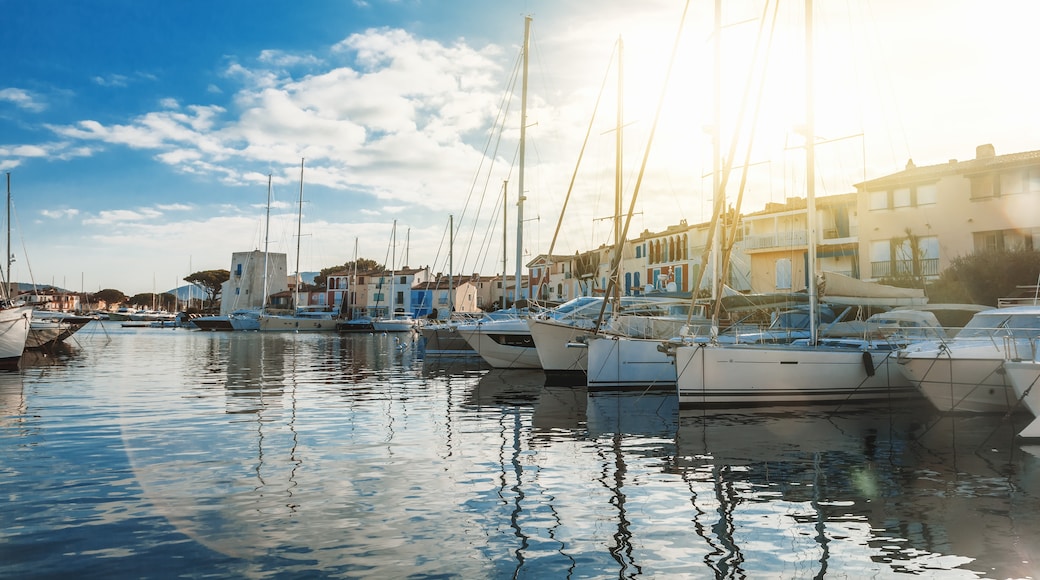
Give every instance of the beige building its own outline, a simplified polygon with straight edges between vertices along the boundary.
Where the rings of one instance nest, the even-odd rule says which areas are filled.
[[[793,292],[804,291],[807,287],[808,250],[807,203],[806,198],[790,198],[783,204],[769,203],[764,210],[743,216],[740,230],[743,237],[738,243],[748,257],[750,265],[750,289],[755,293]],[[857,213],[857,195],[852,193],[816,198],[816,224],[817,268],[819,272],[834,272],[858,278],[859,256],[857,233],[859,229]]]
[[[993,145],[977,146],[975,159],[963,161],[951,160],[945,164],[917,167],[911,162],[899,173],[857,184],[861,279],[873,280],[898,275],[933,277],[949,266],[953,259],[987,249],[1040,248],[1040,150],[997,156]]]

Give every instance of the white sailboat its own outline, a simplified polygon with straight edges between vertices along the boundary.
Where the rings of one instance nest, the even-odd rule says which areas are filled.
[[[296,257],[296,278],[295,297],[293,302],[294,310],[291,315],[272,315],[262,311],[257,319],[259,331],[288,331],[299,332],[334,331],[338,322],[334,312],[323,306],[315,308],[300,306],[300,286],[302,282],[300,274],[300,240],[302,233],[302,217],[304,161],[301,158],[300,171],[300,185],[298,213],[298,223]],[[243,318],[243,322],[251,322],[247,319]]]
[[[7,266],[3,284],[3,290],[0,294],[0,370],[17,369],[24,350],[29,333],[32,315],[32,307],[12,300],[10,285],[11,276],[10,267],[11,262],[10,239],[10,173],[7,172],[7,229],[8,233],[7,244]]]
[[[410,313],[403,312],[396,312],[396,292],[395,288],[396,282],[396,232],[397,220],[393,221],[391,237],[391,269],[389,279],[389,310],[388,315],[375,318],[372,322],[373,329],[378,332],[409,332],[415,329],[416,322]]]
[[[819,344],[815,312],[818,305],[818,292],[816,276],[816,233],[812,56],[813,38],[812,21],[813,7],[812,0],[805,2],[806,42],[806,163],[808,247],[808,281],[811,337],[805,345],[733,345],[716,343],[678,346],[675,350],[676,380],[680,406],[727,406],[857,402],[913,397],[917,393],[896,366],[893,345],[863,341],[846,341],[839,345]]]
[[[487,363],[496,368],[520,368],[539,369],[541,365],[535,345],[526,321],[519,319],[492,320],[460,325],[457,330],[467,342]],[[523,293],[522,275],[523,243],[523,214],[526,143],[528,76],[531,16],[526,16],[523,49],[519,153],[517,217],[517,230],[514,303],[520,303]]]

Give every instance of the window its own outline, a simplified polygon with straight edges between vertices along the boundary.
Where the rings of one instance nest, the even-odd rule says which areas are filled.
[[[871,210],[879,210],[888,208],[888,191],[875,191],[870,193],[869,201]]]
[[[775,261],[775,280],[777,289],[792,289],[792,266],[790,258],[782,258]]]
[[[909,207],[911,204],[911,193],[909,188],[897,188],[893,190],[892,201],[892,205],[894,208],[903,207]]]
[[[1027,183],[1028,191],[1033,193],[1040,192],[1040,168],[1033,168],[1028,170],[1027,175]]]
[[[405,276],[400,276],[400,283],[403,284],[407,284],[407,277]]]
[[[981,199],[999,195],[999,181],[995,179],[993,175],[984,175],[971,178],[971,199]]]
[[[396,300],[396,304],[400,306],[401,305],[403,305],[404,301],[404,292],[399,291],[396,295],[397,296]]]
[[[640,245],[636,245],[635,248],[635,258],[637,258],[638,259],[642,257],[642,246]]]
[[[927,185],[921,185],[916,188],[916,202],[918,206],[923,205],[928,205],[937,203],[937,187],[934,183]]]
[[[1018,171],[1002,174],[1000,177],[1000,190],[1001,194],[1014,194],[1023,192],[1023,173]]]

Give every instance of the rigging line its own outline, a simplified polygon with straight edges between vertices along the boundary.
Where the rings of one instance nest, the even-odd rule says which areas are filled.
[[[731,174],[739,136],[742,130],[746,117],[746,107],[750,94],[755,65],[761,53],[761,47],[762,35],[770,3],[766,2],[759,22],[760,24],[753,55],[739,109],[740,113],[737,118],[729,148],[719,179],[718,189],[715,193],[713,216],[713,224],[717,224],[717,221],[725,211],[724,203],[726,190]],[[717,321],[717,316],[721,308],[721,298],[722,292],[715,291],[716,301],[713,320]],[[770,47],[775,29],[779,4],[777,3],[770,31]],[[716,276],[712,287],[722,284],[725,279],[720,272],[715,272]],[[760,108],[762,95],[760,90],[759,99],[756,103],[756,116]],[[724,240],[717,240],[718,247],[725,252]],[[754,139],[749,137],[748,156]],[[715,127],[716,141],[720,133],[720,127]],[[748,163],[745,161],[743,170],[745,175],[748,170]],[[725,269],[725,255],[720,261],[720,265]],[[688,322],[692,321],[693,309],[688,315]],[[763,83],[760,79],[760,89]],[[695,288],[699,288],[699,282]],[[763,78],[765,73],[763,68]]]
[[[13,198],[10,199],[11,214],[18,226],[17,228],[19,240],[22,246],[23,254],[25,258],[27,269],[29,273],[30,281],[33,287],[35,293],[38,290],[32,271],[31,264],[29,260],[22,229],[19,219],[15,210]],[[12,283],[14,281],[4,280],[5,283]],[[8,260],[12,259],[9,255]],[[14,299],[9,297],[12,301]]]
[[[477,208],[477,214],[473,220],[473,226],[466,252],[463,257],[462,264],[468,263],[469,257],[469,251],[473,244],[473,238],[476,233],[476,227],[480,220],[480,215],[488,190],[488,186],[501,143],[505,125],[512,100],[511,96],[514,91],[521,71],[522,51],[518,54],[510,77],[503,92],[499,107],[499,111],[488,135],[488,141],[481,155],[481,160],[474,175],[465,206],[459,217],[459,223],[458,230],[462,227],[473,193],[476,189],[476,185],[480,177],[485,160],[490,159],[491,161],[487,171]],[[488,156],[488,151],[493,144],[493,149]]]
[[[735,209],[735,217],[728,230],[728,234],[720,245],[722,246],[721,272],[718,281],[721,285],[727,279],[730,268],[730,258],[736,239],[736,231],[744,192],[746,186],[755,132],[764,96],[765,72],[768,68],[769,56],[771,52],[779,9],[779,3],[776,3],[774,10],[766,49],[764,53],[763,72],[759,79],[758,96],[751,121],[752,131],[748,139]],[[760,22],[760,26],[754,50],[754,57],[751,67],[753,69],[760,53],[759,49],[768,9],[767,1]],[[751,89],[751,75],[749,72],[748,81],[742,100],[741,109],[743,111]],[[719,298],[716,302],[713,320],[717,320],[720,314],[722,292],[718,292]],[[735,130],[733,145],[730,151],[731,155],[735,153],[735,148],[738,132]]]
[[[611,67],[609,63],[604,74],[585,136],[579,152],[567,191],[562,206],[559,219],[550,244],[548,252],[550,259],[553,253],[568,205],[585,151],[589,141],[599,107],[609,75]],[[615,43],[615,50],[612,50],[610,62],[612,62],[616,51],[617,43]]]
[[[627,236],[643,179],[645,174],[647,163],[659,121],[671,76],[682,37],[690,2],[687,0],[684,5],[661,90],[658,99],[654,115],[640,167],[630,203],[629,210],[621,234],[618,238],[618,245],[612,257],[611,276],[604,297],[610,296],[617,284],[617,273],[620,267],[622,254],[621,249]],[[601,324],[605,311],[607,300],[603,300],[596,326],[597,331]]]

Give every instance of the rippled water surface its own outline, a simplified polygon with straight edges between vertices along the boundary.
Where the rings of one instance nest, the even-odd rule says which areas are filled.
[[[1014,436],[1030,417],[939,417],[924,403],[875,408],[678,411],[674,395],[588,395],[582,387],[546,387],[540,371],[495,371],[473,361],[429,361],[409,338],[380,335],[208,333],[166,329],[124,329],[113,323],[93,323],[78,334],[71,353],[25,361],[21,371],[0,376],[0,578],[318,577],[603,578],[886,578],[898,574],[945,578],[1019,578],[1040,576],[1040,452]]]

